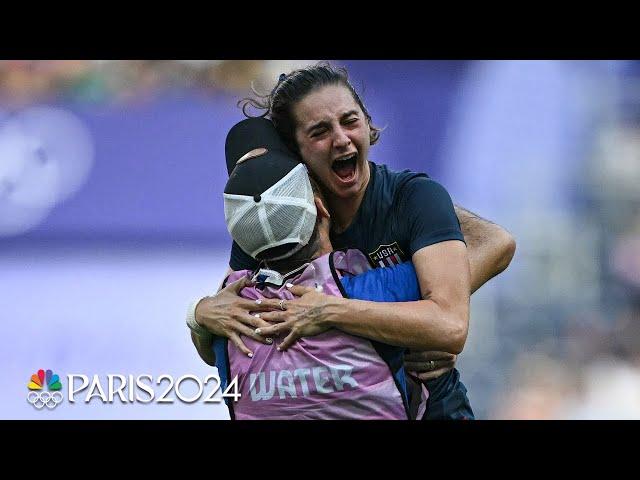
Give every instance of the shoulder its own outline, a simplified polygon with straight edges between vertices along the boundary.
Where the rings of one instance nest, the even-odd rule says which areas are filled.
[[[371,171],[372,193],[374,197],[384,199],[391,204],[396,202],[400,193],[405,189],[406,185],[419,178],[428,179],[428,175],[421,173],[408,170],[396,171],[391,169],[387,166],[382,164],[376,164],[370,161]]]
[[[451,198],[445,187],[436,181],[428,178],[415,178],[408,182],[399,194],[399,199],[396,203],[396,207],[404,220],[401,224],[403,230],[410,239],[409,248],[411,255],[423,247],[448,240],[464,240]]]
[[[399,189],[398,194],[398,198],[409,202],[421,202],[423,207],[427,205],[443,203],[447,205],[452,204],[451,196],[443,185],[433,179],[426,177],[414,177],[407,180]]]
[[[377,164],[373,162],[370,162],[371,174],[373,180],[378,183],[392,185],[398,188],[402,186],[409,181],[415,178],[429,178],[428,174],[421,172],[416,172],[408,169],[400,170],[394,170],[384,164]]]

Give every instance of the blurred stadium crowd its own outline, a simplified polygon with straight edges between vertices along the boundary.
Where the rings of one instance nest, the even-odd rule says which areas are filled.
[[[76,102],[118,104],[130,102],[138,103],[185,89],[202,91],[213,94],[223,91],[244,93],[252,81],[258,89],[271,83],[276,69],[289,68],[306,62],[241,61],[219,60],[2,60],[0,64],[0,103],[4,105],[21,106],[37,102],[56,100]]]
[[[498,180],[503,192],[511,192],[507,202],[477,205],[461,175],[473,176],[482,169],[472,170],[456,146],[443,147],[442,156],[457,155],[462,167],[447,166],[448,158],[443,158],[445,184],[458,202],[514,232],[519,247],[510,269],[474,295],[469,342],[458,363],[479,418],[504,419],[555,419],[640,418],[640,61],[561,63],[567,78],[582,78],[565,92],[580,105],[576,116],[553,116],[568,147],[559,156],[546,159],[523,155],[523,145],[505,147],[505,157],[520,156],[518,164],[509,166],[498,155],[489,159],[485,169]],[[310,62],[202,60],[183,61],[11,61],[0,61],[0,105],[15,108],[50,101],[117,106],[148,101],[187,90],[211,96],[246,94],[252,81],[259,90],[269,88],[279,73]],[[490,62],[468,62],[468,82],[473,82]],[[511,137],[507,133],[493,137],[492,142],[537,142],[537,138]],[[458,105],[460,112],[471,108],[473,97],[465,104],[464,96]],[[567,130],[564,121],[570,126],[580,123],[581,129]],[[511,124],[519,112],[503,117]],[[461,132],[465,132],[465,120],[458,118]],[[499,175],[503,168],[514,174]]]
[[[493,394],[493,405],[487,413],[488,418],[539,419],[640,419],[640,61],[619,62],[585,62],[572,72],[574,76],[582,75],[584,81],[572,83],[580,88],[566,93],[578,99],[584,107],[579,117],[563,117],[573,123],[582,122],[584,129],[566,141],[573,146],[566,157],[558,159],[544,171],[544,159],[534,159],[531,164],[542,167],[547,181],[562,192],[563,202],[550,202],[542,208],[530,207],[506,225],[516,231],[520,250],[514,262],[509,287],[501,290],[496,301],[497,331],[493,362],[507,367],[495,369],[502,373],[492,382],[502,384]],[[531,182],[523,196],[535,199],[539,184]],[[523,164],[522,175],[531,173]],[[556,196],[559,192],[549,191],[545,195]]]

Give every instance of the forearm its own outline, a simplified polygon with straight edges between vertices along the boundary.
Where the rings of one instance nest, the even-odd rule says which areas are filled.
[[[473,293],[489,280],[506,269],[512,260],[516,246],[515,240],[512,235],[503,228],[459,206],[455,206],[455,212],[458,217],[467,248],[467,252],[469,260],[471,278],[470,287],[470,293]]]
[[[197,308],[205,296],[197,301],[195,301],[188,307],[186,321],[187,325],[191,325],[191,340],[201,358],[209,365],[214,366],[216,358],[212,348],[213,342],[215,337],[212,333],[198,335],[193,329],[194,327],[200,330],[200,328],[196,324],[200,324],[201,319]],[[220,292],[224,283],[224,278],[218,286],[217,292]],[[232,270],[229,268],[225,274],[226,279]]]
[[[212,349],[212,347],[215,336],[202,327],[196,320],[197,305],[199,305],[202,299],[195,301],[188,307],[186,322],[190,329],[191,339],[200,357],[208,364],[214,366],[215,364],[215,354]]]
[[[468,304],[452,308],[444,309],[431,299],[412,302],[384,303],[336,298],[328,316],[328,321],[331,326],[347,333],[364,337],[392,345],[421,350],[436,350],[457,354],[461,352],[467,337],[469,308]]]

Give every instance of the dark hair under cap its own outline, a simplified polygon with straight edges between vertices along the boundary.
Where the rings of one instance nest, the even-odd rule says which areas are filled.
[[[245,119],[232,127],[226,139],[225,149],[227,168],[230,176],[223,193],[241,195],[258,196],[279,181],[300,163],[300,157],[290,151],[281,139],[271,121],[267,119],[258,117]],[[266,153],[237,164],[240,159],[249,152],[259,148],[266,148]]]

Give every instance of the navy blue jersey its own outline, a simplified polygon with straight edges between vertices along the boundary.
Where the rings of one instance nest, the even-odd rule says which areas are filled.
[[[442,186],[424,174],[409,171],[395,172],[384,166],[370,162],[371,178],[361,205],[351,225],[341,234],[332,233],[331,239],[334,248],[359,248],[367,255],[373,267],[388,267],[410,260],[414,253],[424,247],[448,240],[464,240],[449,194]],[[466,388],[459,379],[459,372],[454,369],[446,374],[425,383],[430,394],[424,419],[450,419],[473,418],[473,413],[466,394]],[[409,380],[410,386],[415,384]]]
[[[426,175],[405,170],[401,172],[390,171],[386,165],[377,165],[370,161],[371,178],[361,204],[355,218],[347,229],[339,234],[332,232],[331,236],[332,244],[335,249],[358,248],[367,255],[372,266],[377,267],[391,266],[410,260],[414,253],[424,247],[448,240],[464,240],[450,196],[441,185]]]

